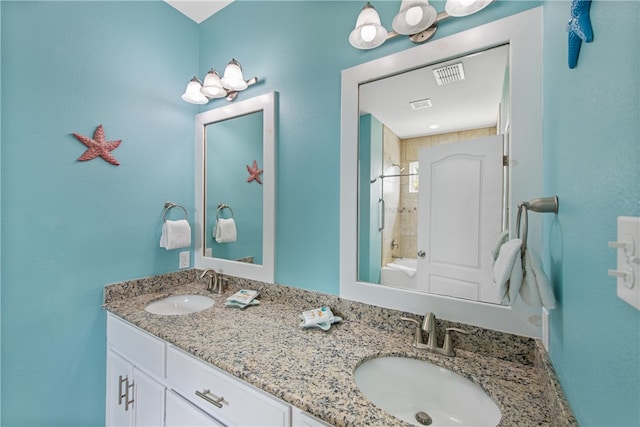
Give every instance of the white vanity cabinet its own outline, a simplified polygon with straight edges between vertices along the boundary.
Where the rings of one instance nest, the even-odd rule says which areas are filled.
[[[324,427],[329,426],[283,401],[185,352],[109,313],[107,317],[107,377],[106,426],[164,426],[168,427],[199,426],[233,426]]]
[[[165,387],[163,379],[164,375],[164,361],[166,343],[114,317],[109,315],[107,325],[107,374],[106,409],[106,426],[162,426],[164,422]]]

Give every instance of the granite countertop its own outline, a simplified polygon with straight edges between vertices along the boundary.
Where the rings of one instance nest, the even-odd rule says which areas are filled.
[[[534,364],[525,364],[458,349],[456,357],[451,358],[414,349],[411,345],[412,337],[405,328],[383,329],[373,322],[333,310],[346,319],[326,332],[319,329],[304,329],[300,327],[300,307],[283,298],[277,300],[261,290],[260,304],[243,310],[223,306],[225,299],[234,292],[233,288],[222,295],[210,294],[198,280],[154,290],[151,286],[139,295],[110,297],[106,290],[104,309],[195,356],[335,426],[360,426],[365,425],[388,426],[409,425],[373,405],[358,388],[353,378],[353,372],[363,361],[382,356],[402,356],[426,360],[460,374],[478,384],[496,401],[502,413],[501,426],[543,425],[558,425],[549,412],[548,400],[540,383],[540,375]],[[196,294],[211,296],[216,301],[212,307],[197,313],[175,316],[153,315],[144,310],[145,304],[169,295]],[[238,283],[238,289],[247,283]]]

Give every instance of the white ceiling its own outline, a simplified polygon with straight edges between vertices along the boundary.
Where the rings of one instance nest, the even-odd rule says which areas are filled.
[[[234,0],[163,0],[167,3],[194,21],[199,24],[232,2]]]
[[[395,134],[402,139],[433,134],[439,134],[468,129],[482,128],[496,125],[499,112],[509,46],[505,45],[479,53],[414,70],[365,84],[360,86],[360,113],[370,113],[387,126]],[[437,85],[432,70],[453,63],[463,62],[465,80],[454,82],[441,86]],[[430,98],[433,107],[414,111],[408,102]],[[439,125],[438,129],[429,129],[430,125]]]

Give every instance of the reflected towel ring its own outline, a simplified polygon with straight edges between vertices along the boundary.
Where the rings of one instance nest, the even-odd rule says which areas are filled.
[[[218,206],[216,214],[216,219],[219,220],[221,211],[225,209],[229,209],[231,212],[231,217],[229,218],[233,218],[234,214],[233,209],[229,206],[225,204],[222,203],[218,205]]]
[[[183,210],[185,215],[185,219],[188,220],[188,214],[186,209],[181,205],[176,204],[172,202],[166,202],[164,206],[163,218],[163,222],[166,222],[166,215],[169,210],[175,207],[179,207]]]

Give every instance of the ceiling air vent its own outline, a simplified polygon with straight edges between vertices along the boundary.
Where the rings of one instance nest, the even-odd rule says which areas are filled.
[[[430,99],[424,99],[420,100],[412,101],[409,103],[413,110],[417,110],[431,107],[432,103]]]
[[[437,84],[441,86],[447,84],[465,79],[465,77],[462,63],[454,64],[432,70],[436,79]]]

